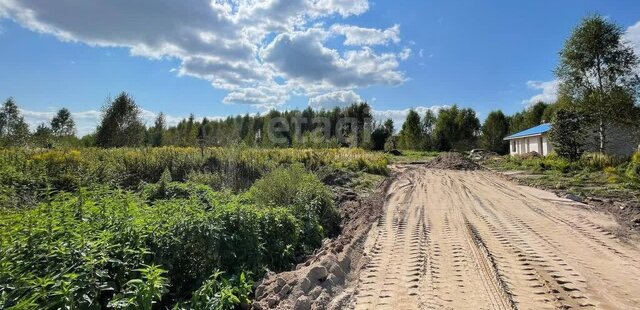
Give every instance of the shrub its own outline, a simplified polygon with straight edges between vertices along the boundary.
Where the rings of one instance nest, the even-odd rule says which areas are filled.
[[[154,304],[161,300],[163,295],[167,292],[168,284],[168,279],[164,277],[166,271],[154,265],[135,270],[141,273],[142,279],[132,279],[125,284],[123,295],[117,295],[108,303],[108,307],[119,309],[129,309],[152,310]]]
[[[195,182],[208,185],[215,189],[222,189],[240,192],[250,187],[253,182],[278,166],[300,163],[308,170],[313,171],[326,166],[354,171],[364,171],[377,174],[388,174],[387,160],[383,154],[377,154],[358,149],[285,149],[207,148],[202,151],[196,148],[163,147],[146,149],[140,148],[103,149],[87,148],[78,150],[0,149],[0,206],[16,207],[28,205],[32,206],[50,189],[56,190],[73,191],[80,187],[88,187],[97,183],[130,189],[136,189],[143,184],[158,182],[164,172],[168,171],[173,181],[183,182],[191,177]],[[203,175],[211,176],[206,180]]]
[[[292,166],[275,170],[256,182],[248,191],[248,196],[259,205],[265,205],[291,208],[297,216],[310,219],[314,217],[318,219],[320,223],[329,236],[333,236],[339,232],[340,217],[333,204],[333,199],[332,195],[315,175],[308,172],[300,165],[292,165]]]
[[[218,173],[211,173],[191,172],[187,177],[187,181],[194,183],[206,185],[210,187],[215,190],[221,190],[225,189],[225,185],[223,180],[224,178]]]
[[[630,162],[627,167],[626,173],[627,177],[631,179],[632,181],[636,183],[640,183],[640,151],[636,152],[635,152],[631,158]]]
[[[36,208],[27,210],[9,209],[0,211],[0,287],[3,291],[0,308],[31,304],[35,309],[49,306],[53,308],[87,308],[94,305],[142,308],[154,302],[167,306],[168,302],[187,298],[218,269],[234,274],[239,274],[246,270],[260,276],[267,268],[278,271],[290,268],[301,251],[315,248],[322,236],[322,229],[304,230],[306,226],[318,227],[314,219],[299,218],[288,208],[258,207],[247,203],[245,198],[213,192],[208,187],[200,185],[187,191],[187,198],[158,199],[151,204],[146,203],[135,194],[118,190],[96,189],[78,194],[59,193]],[[166,288],[164,278],[168,279],[168,299],[156,296]],[[208,196],[206,204],[193,194]],[[167,273],[148,267],[153,264]],[[172,189],[172,182],[167,185],[167,189]]]
[[[78,195],[58,194],[49,201],[29,210],[5,210],[0,213],[0,285],[3,294],[1,308],[6,308],[27,303],[35,305],[34,309],[47,305],[51,308],[88,308],[92,305],[106,304],[114,294],[119,292],[148,258],[148,252],[145,248],[145,230],[133,228],[131,217],[142,206],[133,197],[118,191],[105,192],[99,189],[92,193],[82,192]],[[99,201],[94,199],[96,195],[102,197]]]
[[[190,304],[191,309],[231,310],[239,308],[246,309],[249,305],[249,295],[252,291],[252,287],[253,283],[242,273],[238,276],[231,277],[231,279],[227,279],[222,276],[223,272],[215,271],[212,275],[193,295]]]
[[[595,170],[602,170],[607,167],[615,167],[625,162],[625,160],[621,158],[614,156],[606,154],[600,153],[587,153],[582,155],[581,162],[585,167],[591,168]]]

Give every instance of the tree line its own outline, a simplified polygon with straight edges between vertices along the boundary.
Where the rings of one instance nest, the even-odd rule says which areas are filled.
[[[429,110],[422,117],[414,110],[410,110],[400,130],[396,133],[393,120],[387,119],[382,122],[375,120],[367,103],[356,103],[344,108],[337,107],[330,110],[315,110],[308,108],[303,110],[281,111],[274,110],[262,115],[241,115],[218,119],[197,119],[193,114],[173,126],[168,126],[165,113],[159,113],[151,126],[146,126],[141,116],[141,109],[130,95],[123,92],[104,107],[101,119],[94,133],[76,139],[75,121],[67,108],[60,109],[48,124],[41,124],[31,133],[13,98],[6,99],[0,110],[0,140],[3,146],[57,147],[63,145],[71,146],[122,147],[148,147],[171,146],[196,147],[243,145],[253,147],[361,147],[373,150],[404,149],[434,151],[467,150],[477,147],[482,147],[502,153],[507,149],[502,138],[510,132],[535,125],[544,121],[543,116],[552,106],[540,102],[529,109],[507,117],[500,111],[492,112],[482,125],[472,109],[454,106],[440,110],[437,114]]]

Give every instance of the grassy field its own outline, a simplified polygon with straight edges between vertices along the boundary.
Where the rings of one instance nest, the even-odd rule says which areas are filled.
[[[525,181],[529,184],[541,186],[546,188],[562,190],[583,197],[593,196],[604,198],[640,199],[640,153],[635,153],[631,158],[619,158],[601,154],[594,153],[583,155],[580,160],[571,162],[553,155],[545,157],[498,157],[485,161],[483,164],[493,169],[504,172],[511,171],[517,171],[521,173],[512,175]]]
[[[386,156],[390,163],[394,163],[403,164],[401,163],[424,162],[430,160],[436,157],[440,153],[433,151],[424,151],[404,150],[400,150],[401,155],[394,155],[387,153]]]
[[[248,303],[252,280],[257,279],[268,270],[279,271],[288,269],[321,245],[322,239],[339,233],[340,217],[335,205],[333,194],[318,176],[326,176],[336,172],[350,173],[352,186],[366,193],[387,174],[388,159],[382,154],[353,149],[301,150],[297,149],[167,148],[141,149],[90,149],[54,150],[8,149],[0,151],[0,309],[97,309],[106,307],[128,309],[174,308],[179,309],[227,309]]]

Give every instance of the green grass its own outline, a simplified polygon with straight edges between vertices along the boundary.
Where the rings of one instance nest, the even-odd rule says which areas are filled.
[[[403,150],[399,151],[403,154],[399,156],[395,156],[387,153],[385,155],[388,161],[392,163],[403,163],[418,162],[422,162],[430,160],[438,156],[439,152],[425,151]]]
[[[582,196],[595,196],[605,198],[617,198],[640,199],[640,175],[637,171],[639,165],[634,160],[639,156],[637,152],[631,159],[620,158],[599,154],[585,154],[580,160],[573,162],[552,155],[545,157],[529,158],[506,156],[486,161],[482,164],[499,171],[520,171],[524,173],[515,175],[529,184],[567,191]]]

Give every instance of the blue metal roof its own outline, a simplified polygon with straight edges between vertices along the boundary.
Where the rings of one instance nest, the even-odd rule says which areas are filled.
[[[525,130],[511,135],[504,138],[506,140],[508,140],[523,137],[539,135],[548,132],[551,128],[551,124],[547,123],[546,124],[542,124]]]

